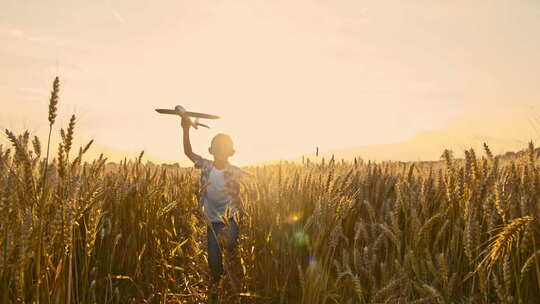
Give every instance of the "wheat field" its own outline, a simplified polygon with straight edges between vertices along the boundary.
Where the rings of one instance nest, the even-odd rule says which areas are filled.
[[[539,225],[540,169],[537,163],[538,151],[531,143],[526,151],[511,157],[494,156],[486,145],[481,157],[473,150],[465,151],[465,159],[455,159],[450,151],[443,151],[443,161],[414,163],[319,160],[245,168],[255,176],[241,185],[241,200],[245,213],[240,219],[239,263],[224,262],[227,276],[221,283],[219,296],[222,303],[535,303],[540,297],[540,234]],[[92,146],[73,148],[76,120],[74,115],[68,126],[60,131],[61,142],[56,155],[49,155],[49,146],[27,132],[19,134],[4,130],[12,145],[0,147],[0,303],[206,303],[209,275],[205,250],[205,223],[196,200],[200,190],[197,170],[144,163],[144,156],[112,165],[103,157],[87,161],[83,155]],[[55,122],[59,95],[59,83],[56,79],[51,95],[48,120],[52,131]]]

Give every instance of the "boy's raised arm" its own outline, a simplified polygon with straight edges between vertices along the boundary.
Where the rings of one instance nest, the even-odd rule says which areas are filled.
[[[185,155],[192,161],[195,163],[200,159],[200,156],[194,153],[191,146],[189,134],[190,127],[191,125],[188,119],[186,119],[182,118],[181,123],[181,124],[183,131],[183,146]]]

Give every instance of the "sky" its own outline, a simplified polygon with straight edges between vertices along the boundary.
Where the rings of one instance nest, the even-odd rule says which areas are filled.
[[[480,132],[486,136],[525,140],[537,134],[531,121],[540,115],[540,2],[535,0],[507,1],[378,0],[374,1],[350,0],[199,1],[101,0],[0,0],[0,127],[45,134],[48,128],[47,105],[53,79],[57,74],[61,81],[59,124],[66,125],[70,115],[76,113],[78,133],[83,140],[94,138],[102,147],[129,152],[145,151],[159,158],[182,161],[179,119],[160,115],[153,110],[181,104],[190,110],[220,115],[221,120],[209,121],[210,130],[191,130],[194,150],[206,156],[210,140],[217,133],[231,134],[238,152],[232,161],[243,164],[293,157],[313,152],[317,146],[323,151],[406,141],[426,132],[448,128],[459,129],[461,133]]]

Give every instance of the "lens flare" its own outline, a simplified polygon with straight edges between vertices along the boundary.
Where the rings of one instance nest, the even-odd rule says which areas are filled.
[[[301,214],[296,213],[291,215],[286,218],[286,223],[290,224],[294,224],[296,223],[302,218]]]

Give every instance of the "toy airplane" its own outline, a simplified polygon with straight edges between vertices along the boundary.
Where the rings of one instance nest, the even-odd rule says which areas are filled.
[[[209,114],[193,112],[186,111],[184,107],[178,105],[173,109],[156,109],[156,112],[163,114],[168,114],[181,116],[183,118],[188,118],[192,126],[196,129],[198,129],[198,126],[209,128],[210,127],[204,124],[200,123],[199,122],[199,118],[208,119],[219,119],[220,117],[218,116]],[[191,117],[196,117],[195,121],[191,121]]]

